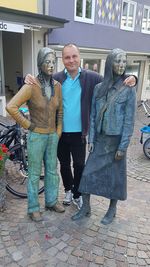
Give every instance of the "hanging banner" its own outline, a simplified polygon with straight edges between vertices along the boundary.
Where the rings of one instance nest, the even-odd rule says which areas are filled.
[[[16,32],[20,33],[24,33],[24,25],[16,24],[9,23],[2,21],[0,21],[0,31],[14,32],[18,33]]]

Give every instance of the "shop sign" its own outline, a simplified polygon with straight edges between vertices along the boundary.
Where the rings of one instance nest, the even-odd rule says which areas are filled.
[[[9,23],[2,21],[0,21],[0,31],[16,32],[23,33],[24,33],[24,25],[15,24]]]

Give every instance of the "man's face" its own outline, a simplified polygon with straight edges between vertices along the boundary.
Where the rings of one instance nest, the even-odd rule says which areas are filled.
[[[46,56],[44,61],[41,67],[42,72],[45,74],[49,76],[50,75],[52,75],[55,67],[55,58],[54,54],[51,53]]]
[[[78,50],[76,46],[66,46],[63,51],[63,53],[62,57],[63,63],[65,67],[69,73],[77,72],[80,65],[80,55]]]
[[[126,66],[127,62],[126,55],[124,53],[120,53],[116,55],[114,59],[113,66],[113,72],[118,75],[122,75],[124,73]]]

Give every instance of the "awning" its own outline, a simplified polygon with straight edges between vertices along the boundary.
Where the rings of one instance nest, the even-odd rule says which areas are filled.
[[[64,24],[70,21],[68,21],[68,20],[50,16],[34,13],[23,11],[0,7],[0,20],[8,22],[21,24],[33,27],[51,28],[51,29],[55,28],[59,28],[64,27]]]

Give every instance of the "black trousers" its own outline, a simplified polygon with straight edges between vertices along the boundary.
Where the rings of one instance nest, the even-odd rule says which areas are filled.
[[[81,132],[78,132],[74,133],[62,133],[62,135],[59,141],[58,146],[58,158],[60,162],[60,170],[62,178],[65,191],[72,190],[74,199],[75,198],[77,198],[81,195],[78,191],[79,186],[83,169],[84,168],[86,152],[86,138],[83,138]]]

